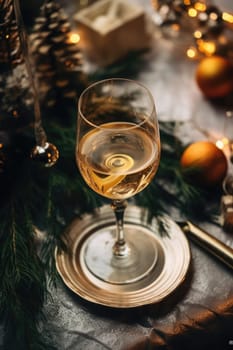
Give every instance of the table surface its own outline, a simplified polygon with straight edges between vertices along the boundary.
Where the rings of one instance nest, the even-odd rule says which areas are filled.
[[[42,326],[42,332],[48,332],[59,350],[97,350],[110,349],[114,350],[159,349],[217,349],[221,350],[233,348],[233,284],[232,271],[190,241],[192,257],[191,265],[185,282],[171,295],[159,304],[128,310],[113,309],[89,303],[73,293],[60,281],[56,289],[51,290],[53,298],[45,306],[46,321]],[[148,86],[154,96],[159,120],[181,120],[187,122],[183,140],[188,142],[205,138],[201,131],[193,126],[194,124],[207,131],[211,136],[223,132],[223,123],[225,112],[224,106],[213,104],[203,96],[196,84],[194,77],[197,62],[189,59],[185,56],[185,49],[189,43],[190,37],[180,35],[174,39],[164,37],[158,29],[154,28],[153,44],[150,50],[144,54],[143,59],[135,77]],[[202,227],[233,248],[233,236],[224,232],[220,227],[206,222],[202,223]],[[75,1],[59,1],[67,7],[67,12],[72,12],[75,7]],[[138,4],[144,4],[150,16],[152,12],[149,1],[138,0]],[[232,0],[215,3],[231,6],[233,11]]]
[[[72,292],[61,282],[53,293],[53,301],[46,305],[47,324],[43,326],[49,331],[59,349],[101,350],[106,349],[122,350],[145,349],[204,349],[208,348],[221,350],[231,348],[233,341],[233,286],[232,271],[190,241],[192,256],[191,266],[185,282],[173,294],[157,305],[128,310],[116,310],[92,304],[83,300]],[[154,96],[159,120],[179,120],[186,121],[187,127],[183,136],[185,141],[189,142],[207,137],[197,128],[193,127],[194,123],[214,137],[223,132],[223,123],[225,112],[224,106],[216,105],[205,99],[197,86],[194,77],[197,62],[188,59],[185,55],[185,50],[190,43],[190,36],[180,35],[177,39],[166,38],[161,35],[161,31],[155,28],[152,47],[144,56],[140,67],[135,77],[148,86]],[[202,223],[202,227],[227,244],[233,247],[233,236],[224,232],[221,227],[208,223]],[[145,6],[146,11],[151,15],[150,3],[145,1],[137,1]],[[221,4],[227,9],[233,8],[231,1],[222,1]],[[75,3],[71,2],[66,11],[71,11],[72,3],[75,9]]]

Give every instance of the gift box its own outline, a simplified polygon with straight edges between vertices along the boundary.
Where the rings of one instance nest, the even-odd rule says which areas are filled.
[[[87,58],[102,66],[108,65],[127,55],[130,51],[138,51],[149,47],[151,40],[147,16],[143,9],[139,6],[123,0],[100,0],[95,3],[80,11],[74,15],[74,20],[77,25],[81,40],[80,41],[80,46]]]

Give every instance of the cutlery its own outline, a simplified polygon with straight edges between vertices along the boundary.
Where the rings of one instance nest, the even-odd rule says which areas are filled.
[[[189,221],[179,222],[181,221],[179,221],[175,223],[177,223],[185,234],[192,240],[204,249],[211,253],[213,255],[224,263],[233,270],[233,249],[222,242],[209,233],[202,229],[196,225]]]

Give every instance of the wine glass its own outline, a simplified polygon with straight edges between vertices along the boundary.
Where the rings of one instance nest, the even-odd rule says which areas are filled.
[[[96,227],[95,231],[90,235],[85,243],[84,262],[89,272],[96,277],[106,282],[116,284],[126,284],[133,283],[142,279],[150,273],[156,264],[157,250],[153,233],[149,234],[139,225],[124,225],[123,215],[127,205],[126,200],[141,191],[148,186],[158,169],[160,157],[160,138],[157,117],[153,97],[147,88],[137,81],[120,78],[112,78],[96,82],[88,87],[80,96],[78,104],[76,151],[76,161],[81,174],[88,186],[97,193],[111,200],[111,205],[116,218],[116,224],[108,227]]]

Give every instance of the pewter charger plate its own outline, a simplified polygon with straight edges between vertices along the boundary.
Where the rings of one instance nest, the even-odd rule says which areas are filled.
[[[185,278],[189,265],[191,257],[189,244],[185,236],[179,227],[174,221],[167,217],[165,222],[167,229],[167,234],[160,234],[157,221],[155,218],[151,220],[146,209],[133,206],[128,206],[125,213],[125,226],[129,226],[131,229],[136,225],[140,224],[145,232],[151,235],[152,232],[158,248],[158,257],[155,266],[151,272],[142,279],[136,282],[128,284],[113,284],[103,281],[92,275],[86,267],[84,262],[83,251],[83,246],[87,238],[94,232],[96,227],[115,226],[115,219],[112,210],[109,206],[103,206],[99,210],[92,214],[85,215],[82,219],[77,219],[73,221],[67,230],[66,235],[68,250],[60,252],[56,249],[55,254],[57,269],[66,286],[81,297],[91,302],[111,307],[120,308],[130,308],[160,302],[177,288]]]

